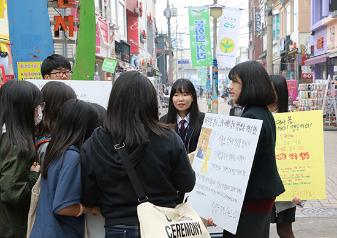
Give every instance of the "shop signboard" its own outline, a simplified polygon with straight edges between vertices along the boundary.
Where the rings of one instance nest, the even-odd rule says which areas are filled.
[[[102,69],[102,70],[107,72],[114,73],[116,68],[117,62],[117,60],[115,59],[109,58],[105,58],[103,62]]]
[[[197,211],[201,217],[212,217],[214,222],[218,226],[235,235],[246,190],[262,124],[261,120],[207,113],[204,120],[195,155],[190,158],[191,163],[196,175],[196,184],[194,189],[189,195],[188,201]]]
[[[323,125],[323,113],[320,109],[315,111],[308,111],[285,113],[279,113],[273,114],[275,119],[276,127],[276,147],[275,151],[278,170],[285,187],[285,192],[276,198],[279,201],[291,201],[296,195],[302,200],[309,200],[326,199],[324,160],[324,148]]]
[[[211,42],[210,38],[209,9],[206,7],[189,7],[189,20],[190,42],[192,67],[206,67],[212,65]]]
[[[41,70],[41,66],[42,62],[40,61],[36,62],[17,62],[18,74],[18,78],[19,80],[32,79],[42,79]]]
[[[327,27],[322,27],[324,28],[319,29],[315,32],[314,39],[313,44],[314,42],[314,56],[318,56],[326,53],[327,49]]]

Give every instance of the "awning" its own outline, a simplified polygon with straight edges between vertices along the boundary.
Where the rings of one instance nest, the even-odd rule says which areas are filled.
[[[328,58],[328,54],[324,54],[322,55],[310,58],[305,61],[305,65],[309,66],[312,65],[320,63],[326,62],[327,58]]]

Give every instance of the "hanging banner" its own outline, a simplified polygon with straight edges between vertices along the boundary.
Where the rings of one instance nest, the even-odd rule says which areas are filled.
[[[291,201],[296,195],[302,200],[307,200],[326,199],[325,179],[324,146],[322,111],[304,111],[302,112],[280,113],[274,114],[276,126],[276,135],[277,135],[275,152],[276,156],[278,170],[283,182],[286,191],[276,198],[279,201]]]
[[[229,68],[233,67],[236,63],[236,55],[239,47],[238,43],[240,24],[241,10],[232,8],[224,8],[222,16],[220,20],[219,33],[218,32],[216,55],[218,62],[219,68]]]
[[[206,67],[211,65],[212,63],[211,45],[210,36],[209,12],[208,8],[202,7],[189,7],[189,21],[190,41],[191,57],[192,63],[192,67]]]

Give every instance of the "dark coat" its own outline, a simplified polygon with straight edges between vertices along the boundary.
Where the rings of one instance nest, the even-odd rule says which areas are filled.
[[[203,122],[205,117],[205,113],[201,112],[200,111],[197,119],[197,123],[195,124],[194,119],[190,117],[190,120],[189,125],[187,129],[187,134],[185,142],[184,141],[185,147],[187,152],[190,153],[196,150],[197,145],[199,138]],[[160,118],[160,120],[161,122],[166,123],[173,123],[167,121],[167,114]],[[178,130],[178,126],[176,123],[175,131],[179,134]],[[190,126],[192,125],[196,125],[197,126]]]
[[[93,133],[89,139],[82,145],[81,150],[82,186],[82,203],[87,206],[95,206],[99,205],[102,213],[106,220],[106,224],[113,225],[138,225],[137,210],[138,201],[136,193],[133,188],[128,177],[127,172],[122,162],[118,153],[114,148],[111,134],[106,129],[98,128]],[[161,137],[152,133],[149,136],[149,144],[137,146],[129,154],[129,159],[134,166],[140,181],[146,194],[151,202],[156,205],[167,207],[176,207],[177,191],[190,192],[193,188],[195,184],[195,174],[190,164],[183,144],[178,135],[171,130],[167,130],[167,135]]]
[[[38,176],[38,172],[30,172],[30,168],[34,157],[30,158],[20,158],[14,150],[11,150],[0,158],[0,238],[20,238],[25,237],[28,213],[30,202],[31,190],[36,181]],[[3,134],[0,141],[0,150],[3,151],[4,140],[8,139],[7,135]]]
[[[262,120],[263,122],[259,138],[253,163],[246,193],[245,198],[247,200],[252,200],[267,199],[274,198],[284,192],[285,190],[277,169],[275,154],[276,130],[275,122],[273,116],[266,107],[246,107],[242,113],[241,117],[256,119]]]

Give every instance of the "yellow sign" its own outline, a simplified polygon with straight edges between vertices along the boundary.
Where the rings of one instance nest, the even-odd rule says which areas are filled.
[[[278,201],[291,201],[296,195],[302,200],[326,199],[324,160],[323,116],[321,111],[302,111],[304,112],[280,113],[274,114],[276,126],[276,149],[275,151],[278,169],[280,175],[284,184],[286,191],[277,198]]]
[[[221,51],[224,53],[229,53],[233,52],[233,51],[235,48],[235,44],[233,39],[229,38],[223,38],[221,41],[219,46]]]
[[[18,74],[18,78],[19,80],[34,79],[42,79],[42,76],[40,70],[42,62],[17,62]]]

